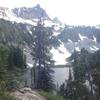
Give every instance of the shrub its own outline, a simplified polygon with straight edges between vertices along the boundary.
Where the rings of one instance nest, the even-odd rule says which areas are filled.
[[[0,100],[14,100],[14,97],[10,96],[9,93],[1,92],[0,93]]]
[[[65,100],[62,96],[56,95],[53,94],[53,93],[42,91],[40,91],[40,94],[45,97],[46,97],[47,100]]]

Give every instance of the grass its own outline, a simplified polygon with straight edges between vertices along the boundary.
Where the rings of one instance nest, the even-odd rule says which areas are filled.
[[[40,95],[44,96],[44,98],[45,96],[47,100],[65,100],[62,96],[56,95],[53,94],[53,93],[42,91],[40,91]]]

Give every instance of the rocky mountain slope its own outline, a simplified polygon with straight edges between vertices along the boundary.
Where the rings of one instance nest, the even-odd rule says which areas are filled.
[[[41,8],[39,4],[34,7],[32,8],[21,7],[23,8],[16,8],[12,9],[12,11],[16,17],[19,17],[24,19],[28,19],[31,20],[29,19],[33,20],[41,18],[45,19],[49,19],[49,17],[45,10]]]
[[[93,52],[94,51],[98,50],[100,47],[100,29],[95,28],[97,27],[83,26],[67,26],[60,32],[62,33],[58,35],[58,37],[64,44],[68,51],[73,52],[73,50],[75,50],[79,51],[83,48],[84,48],[88,50]]]
[[[50,27],[53,28],[53,41],[51,41],[53,48],[51,52],[53,53],[54,57],[54,59],[58,60],[59,63],[62,60],[58,58],[60,57],[58,56],[62,57],[63,61],[61,62],[65,63],[65,58],[70,56],[71,53],[75,50],[80,51],[80,49],[84,48],[92,52],[93,52],[99,49],[100,47],[100,30],[98,25],[98,27],[96,26],[93,27],[89,26],[71,26],[63,24],[58,18],[51,19],[47,13],[40,5],[36,5],[35,7],[27,8],[26,7],[16,8],[11,9],[7,8],[0,7],[0,18],[3,18],[1,19],[0,20],[0,38],[1,36],[0,41],[14,41],[12,40],[19,42],[24,42],[26,41],[27,43],[31,41],[31,37],[32,33],[31,28],[35,26],[37,22],[40,18],[44,21],[46,27]],[[2,34],[5,33],[7,34]]]

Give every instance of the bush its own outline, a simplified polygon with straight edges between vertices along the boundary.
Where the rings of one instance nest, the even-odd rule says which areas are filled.
[[[55,94],[49,92],[41,91],[40,94],[45,97],[46,97],[47,100],[66,100],[61,96],[57,95],[53,95]]]
[[[9,93],[0,92],[0,100],[14,100],[14,97],[10,96]]]

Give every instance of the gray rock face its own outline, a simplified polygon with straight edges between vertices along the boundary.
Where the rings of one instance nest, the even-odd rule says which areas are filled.
[[[12,9],[12,13],[13,12],[15,16],[25,19],[31,19],[32,20],[41,18],[45,19],[49,19],[49,17],[43,8],[40,7],[40,5],[38,5],[32,8],[28,8],[24,7],[20,8],[16,8]]]
[[[0,16],[4,17],[7,16],[7,12],[10,10],[8,8],[0,7]]]
[[[75,26],[68,26],[64,28],[63,29],[59,35],[57,36],[64,44],[67,50],[71,53],[75,50],[79,51],[83,48],[87,49],[88,51],[93,52],[97,50],[99,50],[100,46],[100,29],[95,28],[97,27],[93,27],[87,26],[89,27],[85,26],[77,26],[79,27]]]

